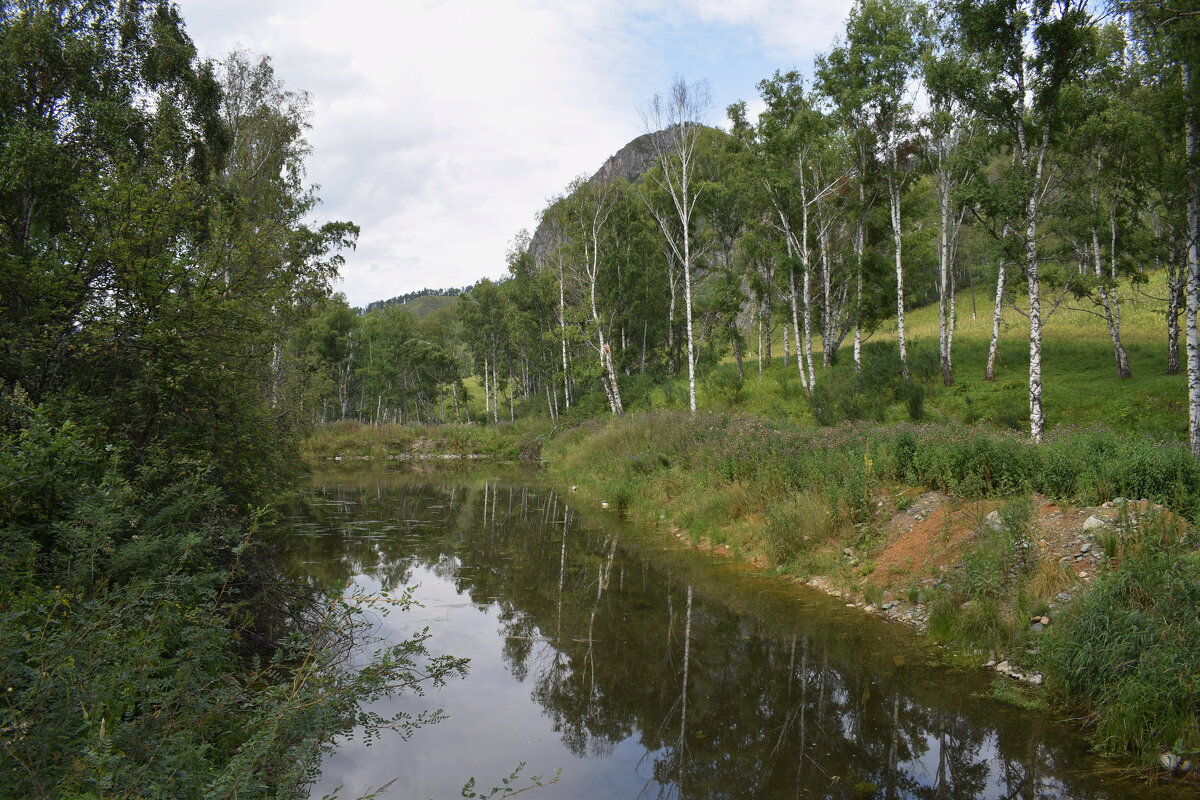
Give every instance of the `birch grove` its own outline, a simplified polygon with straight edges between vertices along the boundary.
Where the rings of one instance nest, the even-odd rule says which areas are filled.
[[[732,407],[747,379],[780,392],[771,412],[805,417],[843,366],[839,349],[864,381],[885,352],[916,397],[936,377],[943,386],[966,383],[964,363],[987,382],[1010,383],[1020,375],[1025,407],[1008,415],[1037,441],[1064,418],[1044,401],[1044,383],[1056,367],[1043,352],[1047,321],[1054,308],[1101,323],[1117,377],[1133,376],[1141,347],[1128,345],[1131,303],[1160,302],[1165,371],[1185,372],[1191,445],[1200,453],[1200,377],[1196,96],[1197,20],[1149,2],[1119,2],[1120,25],[1083,0],[955,0],[932,7],[918,0],[856,0],[842,32],[815,61],[812,73],[778,72],[758,83],[757,116],[744,101],[728,106],[726,129],[712,125],[708,85],[679,79],[641,111],[644,134],[625,145],[591,177],[580,178],[546,205],[535,233],[517,235],[503,279],[479,281],[436,325],[416,326],[404,347],[364,322],[346,326],[329,310],[329,342],[307,344],[330,384],[311,416],[431,422],[482,416],[491,424],[539,413],[555,418],[687,403],[688,409]],[[967,321],[979,341],[979,360],[955,360]],[[421,365],[385,368],[389,347]],[[959,290],[970,291],[971,318],[958,320]],[[910,315],[927,306],[930,325],[911,329]],[[975,328],[977,282],[982,309],[979,328]]]

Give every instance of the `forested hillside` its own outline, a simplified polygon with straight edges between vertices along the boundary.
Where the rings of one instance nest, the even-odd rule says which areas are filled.
[[[1174,424],[1155,424],[1154,435],[1176,438],[1188,430],[1193,451],[1200,455],[1200,346],[1196,345],[1197,272],[1196,14],[1147,3],[924,3],[905,0],[863,0],[810,75],[779,71],[758,83],[763,113],[752,117],[745,102],[731,105],[719,130],[705,84],[679,81],[643,108],[647,131],[588,179],[579,178],[546,205],[535,235],[517,234],[507,256],[507,277],[481,282],[461,298],[456,313],[422,321],[420,336],[390,333],[370,313],[355,321],[335,306],[323,313],[317,359],[330,387],[318,417],[386,421],[480,421],[677,405],[737,408],[747,396],[776,415],[819,421],[893,414],[887,408],[829,413],[828,391],[886,395],[901,415],[973,421],[982,417],[962,404],[990,404],[992,382],[1025,387],[1004,412],[981,415],[992,422],[1026,429],[1036,441],[1053,425],[1081,423],[1082,373],[1112,376],[1124,385],[1165,375],[1176,396]],[[911,315],[918,308],[935,308],[931,325],[914,332]],[[1060,340],[1082,348],[1065,360],[1052,357]],[[958,338],[968,297],[972,324],[967,342]],[[842,375],[847,367],[883,373],[856,380]],[[1116,388],[1117,403],[1134,402],[1139,390]],[[1130,359],[1130,341],[1143,354],[1154,340],[1154,357]],[[865,358],[866,344],[895,358]],[[927,392],[942,397],[929,405],[915,400]],[[772,367],[781,355],[791,377]],[[378,379],[381,362],[397,377]]]

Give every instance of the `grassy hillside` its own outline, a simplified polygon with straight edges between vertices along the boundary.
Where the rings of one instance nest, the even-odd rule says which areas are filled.
[[[1186,436],[1186,388],[1184,375],[1166,376],[1165,302],[1154,298],[1165,294],[1164,276],[1157,272],[1144,287],[1121,286],[1123,338],[1134,377],[1124,380],[1116,378],[1111,341],[1104,321],[1089,300],[1063,301],[1046,322],[1043,354],[1044,400],[1049,428],[1101,424],[1119,430],[1175,439]],[[992,326],[990,290],[976,286],[972,315],[972,290],[961,290],[956,299],[959,320],[954,341],[955,386],[943,388],[937,360],[937,304],[911,310],[906,317],[911,362],[924,391],[921,420],[936,421],[983,422],[1005,429],[1024,430],[1028,423],[1028,322],[1010,307],[1004,310],[995,382],[982,380]],[[707,410],[732,410],[773,419],[815,422],[812,407],[802,391],[793,356],[789,366],[783,365],[781,336],[776,335],[773,363],[759,375],[753,350],[746,354],[744,381],[738,381],[732,359],[726,356],[719,365],[701,370],[698,405]],[[687,407],[687,379],[678,378],[654,389],[632,404],[633,409]],[[846,380],[844,374],[851,369],[852,352],[849,337],[839,352],[839,365],[824,371],[820,365],[820,339],[814,341],[818,385]],[[868,348],[881,354],[895,350],[895,320],[886,320],[867,338]],[[910,419],[904,404],[892,403],[876,421],[900,421]]]

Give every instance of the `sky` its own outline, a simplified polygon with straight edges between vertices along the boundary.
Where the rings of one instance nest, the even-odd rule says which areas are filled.
[[[235,47],[271,57],[277,76],[291,89],[308,91],[312,103],[308,176],[323,200],[315,220],[351,220],[363,228],[356,251],[348,254],[337,287],[355,307],[420,289],[467,286],[484,277],[498,278],[506,272],[505,255],[518,231],[536,227],[538,212],[576,176],[591,173],[627,142],[645,132],[640,111],[656,92],[665,92],[675,77],[708,81],[714,97],[708,123],[722,126],[728,104],[745,99],[755,111],[756,83],[779,69],[810,74],[813,56],[829,49],[842,28],[850,0],[391,0],[176,0],[201,56],[218,60]]]

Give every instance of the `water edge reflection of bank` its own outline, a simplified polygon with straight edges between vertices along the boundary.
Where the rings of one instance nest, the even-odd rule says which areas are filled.
[[[344,796],[398,777],[406,796],[455,796],[466,777],[479,776],[481,784],[525,760],[534,773],[564,768],[561,783],[540,791],[547,797],[1076,798],[1090,800],[1176,796],[1167,791],[1096,776],[1101,766],[1069,727],[986,698],[991,675],[945,670],[908,631],[843,607],[840,601],[677,545],[661,534],[624,523],[611,514],[589,515],[527,473],[496,478],[500,467],[446,472],[345,472],[316,476],[313,489],[292,520],[285,551],[295,568],[329,588],[353,585],[385,595],[417,582],[424,608],[380,620],[383,638],[429,624],[434,649],[472,658],[469,677],[426,698],[394,698],[381,711],[443,707],[450,719],[405,741],[347,742],[326,762],[314,798],[344,783]]]

